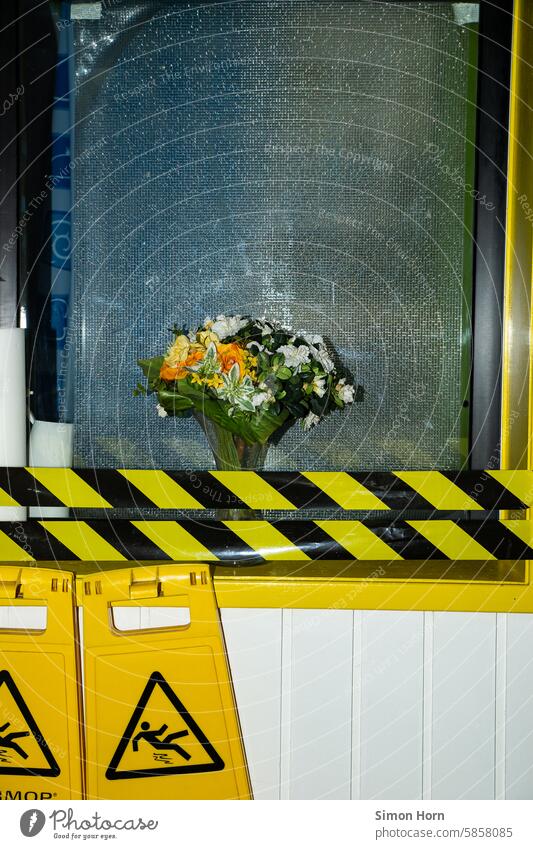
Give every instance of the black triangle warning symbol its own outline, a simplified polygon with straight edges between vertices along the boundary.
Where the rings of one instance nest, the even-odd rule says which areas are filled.
[[[60,769],[50,749],[11,675],[6,669],[0,672],[0,774],[25,775],[56,777],[60,774]]]
[[[175,774],[189,774],[224,770],[225,763],[160,672],[153,672],[149,679],[106,771],[106,779],[111,780],[137,778]]]

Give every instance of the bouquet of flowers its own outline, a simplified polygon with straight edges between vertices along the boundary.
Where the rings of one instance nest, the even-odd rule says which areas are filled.
[[[207,319],[200,328],[187,332],[177,327],[173,329],[174,339],[165,355],[138,361],[147,379],[148,392],[157,393],[159,416],[183,416],[194,412],[207,431],[206,420],[217,435],[216,457],[219,468],[241,468],[244,446],[266,445],[275,431],[300,419],[305,429],[312,428],[331,412],[362,399],[362,390],[348,382],[347,376],[336,364],[322,337],[289,330],[277,322],[237,315],[219,315],[215,320]],[[144,385],[139,384],[135,394],[147,391]]]

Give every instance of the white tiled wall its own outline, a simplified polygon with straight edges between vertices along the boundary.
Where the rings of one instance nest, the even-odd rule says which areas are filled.
[[[262,799],[431,798],[533,798],[533,616],[523,615],[450,613],[246,610],[222,610],[222,618],[255,796]]]

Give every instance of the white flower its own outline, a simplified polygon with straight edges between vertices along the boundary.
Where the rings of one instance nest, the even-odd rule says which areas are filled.
[[[163,418],[168,416],[168,414],[166,410],[159,404],[156,406],[156,410],[159,417]]]
[[[320,347],[314,350],[317,352],[313,352],[313,355],[324,369],[328,373],[332,372],[334,368],[334,364],[325,347]]]
[[[283,354],[285,359],[285,365],[289,368],[294,368],[297,372],[302,364],[309,363],[310,351],[309,346],[303,345],[296,346],[292,345],[283,345],[278,348],[276,352]]]
[[[311,334],[304,332],[299,334],[305,341],[314,346],[323,345],[324,341],[323,336],[315,334]]]
[[[303,420],[303,426],[305,430],[308,430],[320,422],[320,417],[312,412],[310,412]]]
[[[342,378],[335,386],[335,390],[340,400],[347,404],[353,403],[354,400],[355,390],[354,386],[346,383],[346,379]]]
[[[325,379],[323,378],[319,378],[315,376],[315,377],[311,385],[314,393],[320,398],[322,398],[326,392]]]
[[[265,391],[259,392],[254,394],[251,400],[254,406],[254,407],[258,408],[263,404],[271,400],[273,396],[271,391]]]
[[[244,319],[239,315],[231,316],[219,315],[209,328],[212,332],[216,333],[220,340],[222,340],[230,336],[234,335],[248,323],[248,319]]]
[[[256,327],[261,330],[262,336],[272,335],[273,329],[274,329],[269,323],[261,321],[256,323]]]

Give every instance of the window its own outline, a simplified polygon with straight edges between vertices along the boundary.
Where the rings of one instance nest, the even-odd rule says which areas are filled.
[[[51,300],[45,312],[48,346],[60,347],[55,373],[46,373],[38,359],[31,364],[35,404],[46,397],[46,416],[74,421],[74,465],[208,467],[211,454],[194,422],[158,420],[152,400],[133,399],[131,391],[140,377],[135,359],[163,350],[173,323],[194,324],[220,311],[265,314],[330,336],[366,392],[365,400],[344,417],[334,416],[308,435],[293,427],[269,453],[269,468],[457,468],[469,461],[482,468],[498,440],[500,327],[498,313],[502,292],[506,138],[511,4],[294,0],[215,2],[110,0],[92,4],[51,4],[59,46],[52,163],[61,178],[53,188]],[[31,293],[35,278],[22,291],[35,333],[39,322]]]

